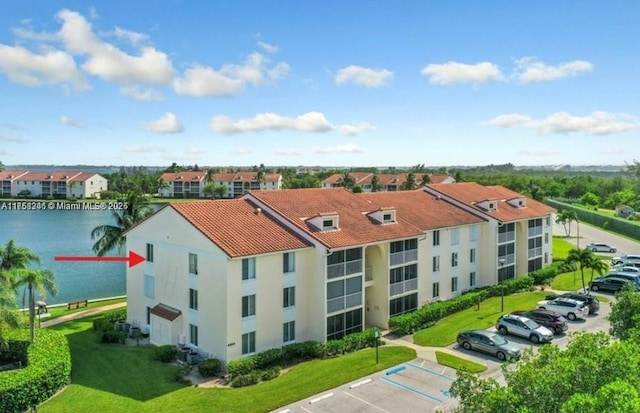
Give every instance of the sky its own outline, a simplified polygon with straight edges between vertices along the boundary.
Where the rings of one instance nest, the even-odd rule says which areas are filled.
[[[499,164],[532,165],[620,165],[640,157],[640,55],[638,51],[640,2],[622,1],[383,1],[265,1],[37,1],[3,2],[0,14],[0,160],[6,165],[29,164],[162,165],[240,166],[244,165],[321,166],[438,166]]]

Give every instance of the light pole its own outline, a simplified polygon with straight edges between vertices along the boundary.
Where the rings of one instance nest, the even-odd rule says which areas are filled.
[[[577,248],[579,251],[580,247],[580,235],[579,231],[580,225],[579,227],[580,222],[579,219],[576,218],[577,228]]]
[[[505,259],[502,258],[498,260],[499,266],[498,277],[498,281],[500,285],[501,289],[501,312],[504,312],[504,292],[503,279],[501,279],[501,273],[505,263]]]
[[[378,342],[380,334],[380,331],[378,327],[374,327],[374,331],[375,347],[376,360],[376,364],[378,364],[379,359],[378,348]]]

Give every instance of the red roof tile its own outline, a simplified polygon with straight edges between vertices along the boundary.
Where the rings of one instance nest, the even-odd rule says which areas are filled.
[[[219,182],[253,182],[257,181],[258,177],[258,172],[250,171],[241,171],[234,173],[221,173],[215,174],[214,181]],[[277,182],[281,178],[281,174],[273,173],[264,173],[264,182]]]
[[[233,258],[310,247],[308,243],[280,224],[264,211],[258,212],[255,205],[245,199],[236,199],[232,200],[221,200],[175,203],[169,205],[228,255]]]
[[[421,190],[414,191],[402,191],[367,193],[363,193],[358,195],[379,205],[384,205],[383,209],[387,209],[392,206],[397,210],[397,217],[407,221],[424,231],[433,229],[480,223],[485,221],[485,220],[442,199],[438,200],[436,197]]]
[[[194,172],[189,172],[167,173],[163,173],[161,177],[162,181],[176,181],[180,182],[195,181],[201,181],[206,177],[206,172],[200,171],[196,171]]]
[[[6,170],[0,172],[0,180],[14,180],[21,176],[26,174],[29,171],[19,170]]]
[[[399,219],[395,225],[381,225],[367,216],[370,212],[378,210],[380,206],[363,197],[341,188],[326,189],[314,188],[274,191],[252,191],[245,197],[254,198],[279,214],[285,217],[292,223],[329,248],[336,248],[360,245],[388,240],[419,236],[424,233],[417,227],[405,220]],[[339,229],[324,232],[315,228],[307,219],[332,212],[336,212],[339,216]]]
[[[165,319],[169,321],[173,321],[181,315],[181,310],[177,309],[164,304],[158,304],[152,308],[150,312],[152,314]]]
[[[428,185],[428,188],[465,204],[485,214],[502,222],[507,222],[542,217],[557,210],[543,203],[530,198],[524,197],[516,192],[502,186],[485,186],[475,183],[466,183],[438,184],[434,184]],[[488,199],[498,200],[497,210],[489,211],[479,207],[477,204]],[[514,198],[526,198],[526,207],[516,207],[506,202]]]
[[[82,182],[86,181],[94,176],[98,175],[99,174],[91,173],[82,173],[72,178],[70,181],[75,182]]]

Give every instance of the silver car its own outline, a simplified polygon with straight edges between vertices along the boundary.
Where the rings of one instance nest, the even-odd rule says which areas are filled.
[[[517,346],[511,343],[498,334],[485,330],[467,330],[459,333],[457,337],[457,344],[468,350],[474,350],[486,353],[495,356],[502,361],[509,359],[519,359],[521,355],[521,349]]]
[[[511,334],[529,339],[534,344],[549,342],[553,339],[554,336],[552,331],[530,319],[519,315],[503,315],[498,320],[496,328],[501,335]]]
[[[592,243],[587,245],[587,248],[591,249],[594,252],[607,252],[614,253],[618,250],[615,247],[605,243]]]

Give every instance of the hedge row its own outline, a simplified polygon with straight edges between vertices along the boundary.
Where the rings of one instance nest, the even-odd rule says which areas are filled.
[[[406,335],[431,326],[444,317],[476,305],[478,301],[484,300],[490,297],[500,296],[504,287],[504,295],[530,289],[533,285],[533,278],[529,276],[520,276],[497,285],[472,291],[450,300],[442,301],[427,305],[413,312],[389,318],[389,328],[394,335]]]
[[[637,240],[640,240],[640,226],[635,222],[620,218],[606,216],[594,211],[588,210],[568,204],[549,199],[546,199],[544,202],[560,211],[565,210],[574,211],[578,217],[579,220],[586,222],[604,229],[610,230],[620,234],[628,236]]]
[[[274,367],[283,367],[294,363],[313,359],[330,357],[338,355],[352,352],[375,345],[374,329],[368,329],[361,332],[348,335],[341,339],[337,340],[331,340],[325,343],[310,341],[287,345],[281,348],[276,348],[264,351],[255,355],[236,360],[230,361],[227,365],[227,372],[233,377],[240,376],[244,376],[256,371],[267,370]],[[253,379],[246,379],[250,381]]]
[[[69,383],[71,371],[71,357],[68,342],[65,336],[53,330],[44,329],[38,330],[35,344],[30,345],[27,350],[28,360],[27,368],[3,372],[0,382],[0,412],[7,413],[15,413],[25,411],[45,401]],[[29,341],[29,330],[8,330],[7,335],[9,340]]]
[[[577,268],[571,264],[566,263],[562,261],[555,261],[548,266],[539,270],[527,274],[533,279],[533,283],[537,285],[545,284],[549,284],[554,277],[559,274],[565,272],[573,271]]]

